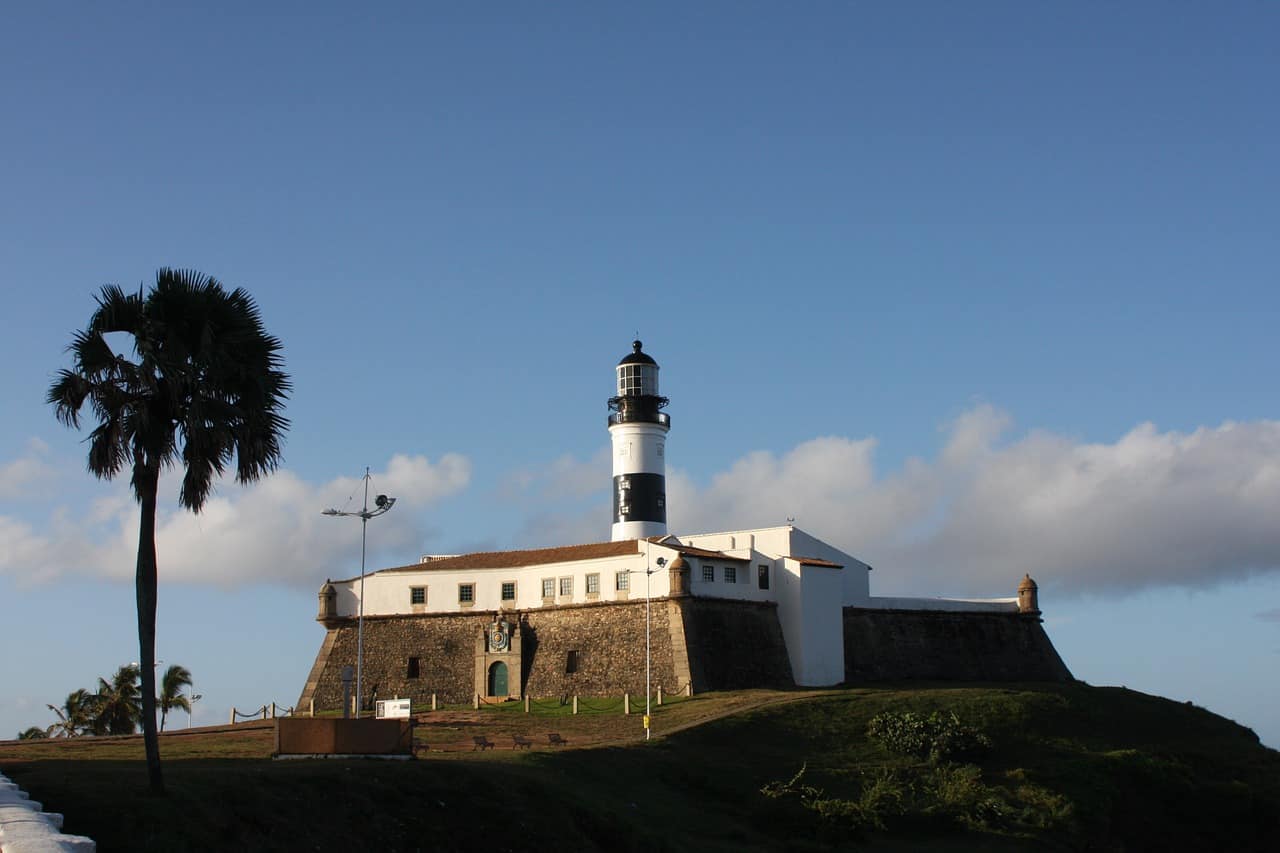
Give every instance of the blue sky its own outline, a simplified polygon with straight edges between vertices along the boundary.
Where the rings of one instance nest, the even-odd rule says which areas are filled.
[[[1024,571],[1040,581],[1048,629],[1076,677],[1192,700],[1250,726],[1280,747],[1280,430],[1275,401],[1280,122],[1274,105],[1280,14],[1265,4],[779,4],[333,5],[317,2],[176,9],[166,4],[80,4],[9,10],[1,38],[0,270],[8,299],[0,345],[0,593],[7,636],[29,652],[5,658],[0,734],[51,720],[44,705],[136,658],[131,579],[135,512],[124,482],[100,483],[85,475],[82,436],[58,426],[42,398],[102,283],[140,284],[162,266],[193,267],[253,292],[296,380],[284,470],[253,490],[227,483],[198,519],[162,505],[159,656],[196,674],[197,722],[220,722],[235,707],[295,701],[323,633],[312,620],[319,583],[357,570],[359,528],[318,514],[356,494],[365,465],[399,504],[370,527],[371,566],[410,562],[419,554],[607,539],[610,520],[605,420],[613,366],[638,332],[659,362],[673,420],[668,463],[674,532],[796,522],[874,565],[873,594],[1010,595]]]

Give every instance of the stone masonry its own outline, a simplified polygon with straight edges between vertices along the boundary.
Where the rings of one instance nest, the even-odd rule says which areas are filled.
[[[410,698],[416,707],[428,707],[433,693],[441,703],[459,704],[487,691],[475,663],[483,631],[499,616],[518,623],[522,651],[519,681],[512,671],[508,692],[512,698],[537,697],[643,695],[645,680],[645,602],[641,600],[542,608],[524,613],[483,611],[465,614],[430,614],[365,618],[364,705],[368,711],[378,698]],[[791,675],[775,607],[755,603],[684,598],[652,600],[650,644],[653,687],[672,693],[682,691],[692,680],[695,691],[791,685]],[[356,662],[357,628],[355,620],[337,620],[327,633],[298,703],[304,709],[313,698],[317,711],[341,708],[341,669]],[[410,677],[410,658],[417,658],[418,677]]]
[[[846,682],[918,679],[966,681],[1070,681],[1072,676],[1054,648],[1037,615],[1016,614],[847,608],[843,609]]]
[[[412,698],[415,707],[428,707],[433,693],[441,703],[461,704],[487,692],[477,660],[484,648],[483,633],[497,617],[519,624],[519,678],[512,665],[507,689],[510,698],[643,695],[645,679],[645,604],[644,600],[546,607],[522,613],[485,611],[463,614],[426,614],[365,618],[364,706],[371,711],[377,698]],[[844,647],[846,682],[916,679],[974,681],[1060,681],[1072,679],[1036,615],[844,608]],[[685,597],[651,601],[652,684],[674,694],[691,683],[695,692],[753,687],[788,687],[794,683],[774,604]],[[355,619],[332,620],[297,707],[306,709],[313,698],[317,711],[341,708],[341,669],[356,662],[357,628]],[[410,677],[410,658],[417,658],[418,676]]]

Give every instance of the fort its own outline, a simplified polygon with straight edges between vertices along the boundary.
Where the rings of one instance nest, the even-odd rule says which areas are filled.
[[[637,341],[617,368],[617,395],[609,400],[614,475],[612,541],[540,549],[422,557],[420,561],[322,585],[317,618],[327,631],[297,706],[334,710],[343,704],[342,669],[358,667],[360,707],[370,709],[377,698],[410,698],[415,704],[550,696],[642,694],[648,661],[653,686],[670,692],[834,684],[907,679],[974,681],[1064,681],[1072,678],[1042,626],[1036,582],[1024,576],[1013,597],[997,599],[886,598],[870,595],[869,565],[791,524],[778,527],[678,536],[666,532],[665,449],[671,421],[658,390],[658,366]]]

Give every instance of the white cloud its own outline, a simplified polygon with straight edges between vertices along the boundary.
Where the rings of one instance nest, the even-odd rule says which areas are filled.
[[[674,533],[690,533],[783,524],[787,519],[874,565],[873,590],[879,594],[1008,595],[1026,571],[1054,593],[1122,591],[1145,587],[1205,585],[1280,567],[1280,422],[1228,423],[1183,434],[1142,424],[1112,443],[1087,443],[1037,429],[1007,441],[1010,417],[984,403],[964,413],[944,429],[945,444],[934,460],[910,459],[898,470],[880,476],[874,467],[875,440],[830,436],[812,439],[780,455],[763,451],[749,453],[703,485],[678,468],[668,471],[669,524]],[[562,541],[596,540],[605,528],[596,513],[543,511],[527,529],[560,534]],[[603,492],[608,476],[593,474]]]
[[[880,594],[1006,595],[1026,571],[1050,594],[1135,590],[1143,587],[1206,585],[1280,567],[1280,422],[1227,423],[1180,434],[1143,423],[1111,443],[1089,443],[1041,430],[1012,434],[1007,414],[980,404],[946,425],[943,446],[933,459],[912,459],[886,474],[876,471],[874,438],[818,437],[782,453],[753,452],[701,483],[679,467],[668,471],[669,522],[673,532],[686,533],[782,524],[787,519],[876,566],[872,590]],[[349,576],[359,568],[358,520],[323,518],[320,508],[358,509],[363,485],[358,477],[311,485],[286,470],[247,488],[224,483],[199,516],[176,510],[161,513],[157,535],[162,575],[167,581],[310,583],[322,575]],[[19,518],[0,516],[0,573],[36,582],[68,573],[132,577],[138,510],[122,479],[82,514],[57,510],[38,529]],[[608,448],[582,461],[568,455],[508,479],[534,508],[513,548],[600,540],[608,537]],[[373,478],[374,489],[399,497],[397,509],[378,520],[378,548],[392,554],[418,551],[425,539],[416,508],[464,490],[471,480],[469,460],[451,454],[437,460],[397,455]],[[163,487],[176,494],[176,479]]]
[[[0,500],[20,500],[30,496],[31,491],[44,492],[53,479],[54,472],[45,460],[49,449],[47,444],[39,439],[33,438],[28,441],[25,453],[19,458],[0,466]]]
[[[508,499],[517,500],[526,500],[529,494],[535,494],[540,498],[553,500],[582,498],[599,491],[602,483],[608,484],[610,475],[610,448],[607,444],[586,460],[580,460],[571,454],[565,454],[544,465],[520,468],[510,473],[499,489],[499,494]]]
[[[364,485],[359,478],[340,478],[319,486],[305,482],[289,471],[280,471],[245,488],[223,480],[199,515],[176,509],[159,513],[156,537],[161,576],[165,581],[206,582],[226,585],[247,582],[312,584],[320,575],[343,576],[359,571],[359,519],[334,519],[321,516],[320,509],[353,495],[352,511],[360,509]],[[126,480],[114,481],[111,494],[94,502],[82,518],[72,518],[66,510],[56,511],[42,532],[15,518],[0,516],[0,572],[35,583],[67,574],[89,574],[123,579],[133,577],[136,558],[138,514]],[[470,463],[465,457],[449,453],[433,463],[421,456],[396,455],[372,479],[375,488],[398,497],[397,508],[377,521],[379,547],[404,553],[422,547],[418,509],[465,488],[470,480]],[[177,494],[178,474],[166,474],[161,483],[163,493]]]

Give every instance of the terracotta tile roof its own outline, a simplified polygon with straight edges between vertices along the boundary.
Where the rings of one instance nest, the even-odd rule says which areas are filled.
[[[747,557],[734,557],[719,551],[715,551],[679,544],[664,542],[652,537],[648,541],[676,551],[683,555],[691,556],[706,559],[714,559],[723,561],[750,562]]]
[[[614,542],[597,543],[540,549],[474,553],[438,559],[380,570],[376,573],[499,568],[511,568],[587,560],[618,556],[632,555],[640,553],[637,539]]]
[[[844,568],[843,564],[832,562],[824,559],[807,557],[793,556],[789,556],[788,559],[794,560],[803,565],[807,565],[823,567],[838,568]]]

